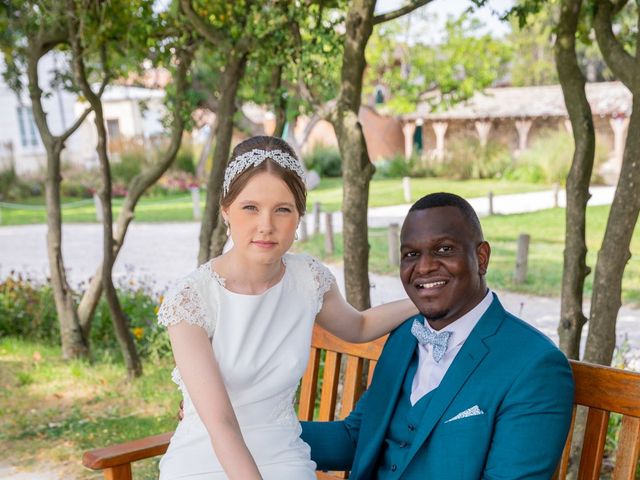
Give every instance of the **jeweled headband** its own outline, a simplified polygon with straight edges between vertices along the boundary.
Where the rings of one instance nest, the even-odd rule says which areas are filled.
[[[225,173],[223,187],[223,196],[227,195],[231,184],[235,177],[236,177],[251,166],[256,167],[267,159],[271,159],[283,168],[294,171],[304,182],[305,176],[305,172],[300,162],[295,158],[289,154],[280,150],[271,150],[253,149],[245,153],[236,157],[227,167]]]

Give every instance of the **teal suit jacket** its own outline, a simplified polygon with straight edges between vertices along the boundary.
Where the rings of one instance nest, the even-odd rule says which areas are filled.
[[[506,311],[494,295],[494,300],[471,333],[436,390],[417,430],[414,441],[402,457],[397,459],[397,477],[402,479],[467,480],[490,479],[549,479],[554,473],[569,429],[572,411],[574,385],[570,367],[565,357],[545,335]],[[379,360],[371,385],[346,420],[337,422],[302,422],[302,438],[311,446],[311,456],[321,470],[351,470],[351,479],[360,480],[375,478],[378,459],[403,380],[417,343],[410,331],[413,317],[405,322],[389,336]],[[475,406],[484,413],[449,421],[459,414]]]

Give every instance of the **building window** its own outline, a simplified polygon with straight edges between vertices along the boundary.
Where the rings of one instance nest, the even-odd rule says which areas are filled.
[[[117,119],[108,119],[106,120],[107,124],[107,128],[109,140],[115,140],[119,139],[120,135],[119,120]]]
[[[23,147],[34,146],[38,146],[38,134],[31,107],[18,106],[17,110],[20,133],[21,143]]]

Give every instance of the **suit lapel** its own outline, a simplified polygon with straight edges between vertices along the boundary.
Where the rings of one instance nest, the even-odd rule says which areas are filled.
[[[449,368],[438,388],[434,391],[433,396],[421,421],[410,449],[407,454],[406,461],[400,468],[398,474],[399,478],[408,464],[427,439],[446,410],[470,376],[487,354],[489,350],[483,339],[495,334],[504,316],[504,309],[494,294],[494,299],[489,308],[482,317],[465,342],[462,348]]]
[[[377,363],[375,373],[378,380],[371,385],[369,394],[371,401],[367,406],[367,413],[363,417],[359,438],[364,440],[358,442],[358,446],[363,447],[360,455],[356,454],[356,458],[361,457],[357,464],[364,469],[374,468],[377,463],[377,456],[386,434],[391,417],[395,409],[404,379],[417,345],[417,340],[410,332],[414,316],[399,327],[398,331],[388,340],[384,350],[386,359]],[[358,478],[369,478],[361,476],[366,473],[359,468],[354,468],[358,473]]]

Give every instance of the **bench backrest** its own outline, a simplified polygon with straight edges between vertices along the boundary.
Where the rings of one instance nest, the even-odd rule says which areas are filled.
[[[588,408],[582,451],[580,459],[579,479],[598,480],[601,476],[604,451],[610,414],[615,412],[622,415],[612,480],[632,480],[637,478],[638,464],[640,449],[640,374],[613,368],[571,361],[576,386],[573,415],[571,428],[558,470],[557,478],[565,478],[568,466],[575,418],[578,405]]]
[[[613,480],[634,480],[640,448],[640,374],[628,371],[571,361],[576,387],[575,403],[589,408],[584,442],[580,459],[579,479],[599,479],[609,417],[614,412],[623,415],[613,476]],[[348,344],[315,325],[309,363],[301,384],[298,413],[301,420],[319,420],[326,421],[345,418],[353,408],[363,391],[363,384],[369,384],[386,338],[364,344]],[[82,462],[88,468],[104,470],[105,478],[112,480],[129,480],[131,476],[131,462],[165,453],[171,434],[169,433],[86,452]],[[565,479],[569,458],[570,434],[555,478]],[[329,474],[318,472],[319,479],[347,478],[346,472],[333,472]],[[341,373],[341,365],[343,358],[345,366]]]

